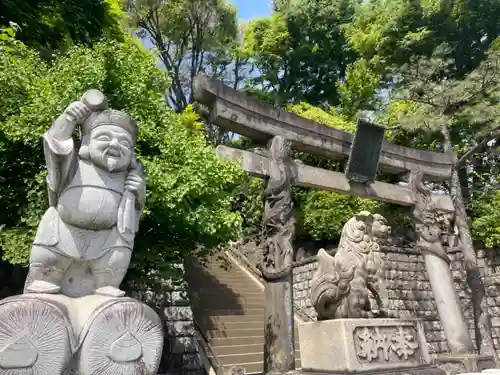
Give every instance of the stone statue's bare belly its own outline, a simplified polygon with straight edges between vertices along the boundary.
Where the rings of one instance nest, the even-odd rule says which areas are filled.
[[[68,224],[73,225],[79,228],[91,230],[105,230],[110,229],[116,226],[118,211],[122,195],[116,191],[96,186],[71,186],[59,197],[57,210],[61,219]]]

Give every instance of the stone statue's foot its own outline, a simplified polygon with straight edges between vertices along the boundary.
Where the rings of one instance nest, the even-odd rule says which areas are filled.
[[[112,297],[123,297],[125,294],[125,292],[117,288],[110,286],[107,286],[99,288],[95,291],[95,294]]]
[[[60,293],[61,287],[53,283],[45,281],[39,280],[37,280],[33,282],[26,288],[27,293],[32,293],[51,294],[55,294]]]

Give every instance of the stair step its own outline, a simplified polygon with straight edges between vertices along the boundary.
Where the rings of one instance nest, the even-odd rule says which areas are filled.
[[[212,279],[216,278],[217,281],[212,280],[217,283],[222,282],[232,282],[241,283],[245,281],[245,280],[252,285],[258,286],[256,280],[250,277],[250,275],[242,272],[240,273],[233,273],[221,272],[217,270],[215,272],[212,268],[211,270],[195,269],[199,273],[195,277],[196,280],[201,280],[202,278],[200,273],[208,273]]]
[[[224,375],[229,375],[229,370],[233,367],[245,367],[247,374],[263,373],[264,329],[264,316],[265,298],[262,288],[249,275],[230,260],[222,261],[214,256],[204,265],[196,264],[186,267],[188,276],[190,292],[193,296],[193,312],[199,326],[207,340],[211,350],[207,351],[216,357],[216,361],[222,366]],[[298,341],[298,336],[296,332],[296,367],[300,369],[300,349]]]
[[[213,353],[219,358],[226,355],[247,354],[251,354],[258,353],[262,354],[263,349],[263,345],[255,344],[254,345],[248,344],[242,344],[242,340],[239,344],[227,346],[218,346],[212,348]]]
[[[257,322],[262,325],[264,325],[264,315],[260,316],[256,315],[233,315],[223,316],[217,315],[219,316],[207,316],[208,320],[215,323],[239,322],[245,323],[252,322]]]
[[[219,359],[224,356],[229,356],[241,354],[244,355],[256,354],[263,355],[263,345],[255,344],[251,345],[247,344],[240,344],[235,345],[223,346],[212,347],[212,351],[217,357]],[[295,350],[295,354],[296,358],[300,358],[300,350]]]
[[[217,355],[217,361],[223,365],[230,364],[238,364],[248,362],[256,362],[263,361],[263,352],[247,353],[242,353],[226,355]]]
[[[255,329],[235,329],[223,331],[215,329],[205,331],[205,336],[210,342],[212,338],[235,338],[259,336],[263,337],[264,331],[263,327]]]
[[[195,307],[194,310],[200,309],[200,313],[207,315],[207,311],[218,311],[231,310],[236,311],[245,312],[249,310],[253,311],[254,310],[260,310],[262,313],[262,318],[263,320],[264,309],[264,305],[261,303],[245,303],[227,302],[224,305],[223,301],[219,301],[219,303],[215,303],[218,301],[214,301],[209,304],[204,304],[200,306]]]
[[[252,285],[258,286],[258,285],[254,279],[250,279],[250,275],[247,274],[242,272],[243,273],[234,273],[234,274],[219,272],[212,270],[207,271],[213,276],[211,277],[216,277],[219,282],[242,283],[246,281]]]
[[[254,344],[263,345],[264,343],[264,338],[262,334],[257,336],[235,337],[220,337],[208,339],[209,343],[212,347],[221,346],[226,346],[237,345],[243,341],[250,345],[256,345]]]
[[[228,270],[223,268],[219,266],[215,266],[211,265],[210,267],[206,268],[195,267],[201,271],[209,273],[216,276],[223,276],[230,279],[234,279],[247,277],[248,279],[248,274],[237,267],[235,266]]]
[[[203,271],[208,272],[211,274],[220,276],[224,276],[229,279],[247,278],[248,279],[249,274],[239,268],[240,267],[235,266],[231,268],[233,269],[226,270],[220,267],[216,266],[210,266],[207,270],[207,268],[202,269]]]
[[[199,290],[198,294],[203,295],[204,299],[208,300],[214,297],[220,297],[223,295],[234,296],[236,295],[241,298],[245,297],[246,298],[261,298],[263,301],[264,299],[263,293],[254,289],[244,292],[246,293],[241,293],[241,291],[236,292],[232,290],[218,291],[204,290],[203,287],[198,288],[194,287],[190,287],[191,290]]]
[[[211,275],[211,277],[216,279],[216,281],[210,281],[214,286],[220,289],[229,286],[227,285],[233,286],[239,288],[254,289],[258,292],[263,293],[263,289],[260,288],[255,282],[251,280],[247,277],[243,277],[239,279],[228,280],[224,277],[215,275]],[[200,279],[193,278],[192,285],[193,285],[199,288],[208,287],[202,283],[202,277],[198,278]]]
[[[263,292],[258,290],[257,287],[251,287],[248,285],[244,286],[240,286],[232,284],[222,284],[226,290],[227,288],[228,292],[230,292],[234,294],[242,294],[246,295],[247,294],[255,298],[259,296],[264,299],[264,294]]]
[[[248,345],[257,345],[264,346],[264,335],[258,336],[234,337],[220,337],[208,339],[209,343],[211,347],[224,346],[239,345],[243,342]],[[298,339],[296,336],[295,347],[298,350],[299,344]]]
[[[252,344],[264,344],[264,331],[263,326],[259,328],[248,328],[246,329],[238,328],[227,330],[220,329],[216,328],[212,329],[208,329],[204,331],[204,335],[209,342],[211,346],[224,345],[230,345],[236,342]],[[299,340],[297,335],[295,338],[295,344],[296,348],[299,348]]]
[[[191,292],[193,296],[196,299],[203,301],[204,303],[209,302],[215,298],[220,300],[224,298],[230,298],[237,301],[244,302],[248,301],[249,302],[260,302],[264,303],[265,299],[263,294],[259,293],[249,292],[244,294],[238,293],[238,294],[231,292],[220,293],[212,292],[209,290],[205,291],[204,289],[203,292]],[[197,290],[202,290],[201,288]]]
[[[230,369],[235,366],[245,368],[245,373],[248,374],[259,374],[263,373],[263,362],[261,361],[259,362],[235,364],[222,365],[224,372],[225,375],[230,373]],[[296,359],[295,364],[296,369],[300,369],[301,363],[299,362],[301,361]]]
[[[242,285],[240,286],[232,284],[219,284],[216,290],[217,294],[223,293],[230,294],[249,294],[255,296],[260,295],[264,297],[263,293],[257,290],[257,287],[253,287],[248,285]],[[206,290],[203,286],[197,287],[202,293]]]
[[[252,309],[248,309],[244,308],[240,309],[231,309],[223,308],[225,309],[220,308],[216,309],[208,309],[204,311],[204,314],[210,316],[229,316],[242,315],[246,315],[250,316],[250,315],[262,317],[263,320],[264,309],[263,306],[262,308]]]
[[[203,327],[200,328],[208,328],[217,329],[222,331],[226,330],[227,331],[235,329],[257,329],[262,327],[263,325],[263,321],[259,321],[261,322],[211,322],[206,325],[207,326],[202,326],[202,323],[198,323]],[[211,328],[214,327],[216,328]]]

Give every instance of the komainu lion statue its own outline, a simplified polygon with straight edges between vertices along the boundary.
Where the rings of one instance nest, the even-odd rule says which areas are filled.
[[[387,239],[391,230],[383,216],[363,211],[353,217],[344,225],[337,252],[334,256],[329,255],[323,248],[317,254],[318,267],[312,278],[311,289],[311,299],[320,320],[347,318],[366,318],[374,316],[370,300],[370,294],[377,301],[378,309],[378,316],[385,316],[382,294],[385,290],[382,279],[384,266],[379,244]]]

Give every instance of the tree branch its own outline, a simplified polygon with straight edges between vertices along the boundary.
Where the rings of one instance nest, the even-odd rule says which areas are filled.
[[[456,166],[457,169],[461,167],[468,159],[476,153],[479,152],[485,148],[490,141],[500,138],[500,126],[497,126],[497,127],[491,130],[489,134],[482,139],[479,143],[470,149],[457,161]]]

